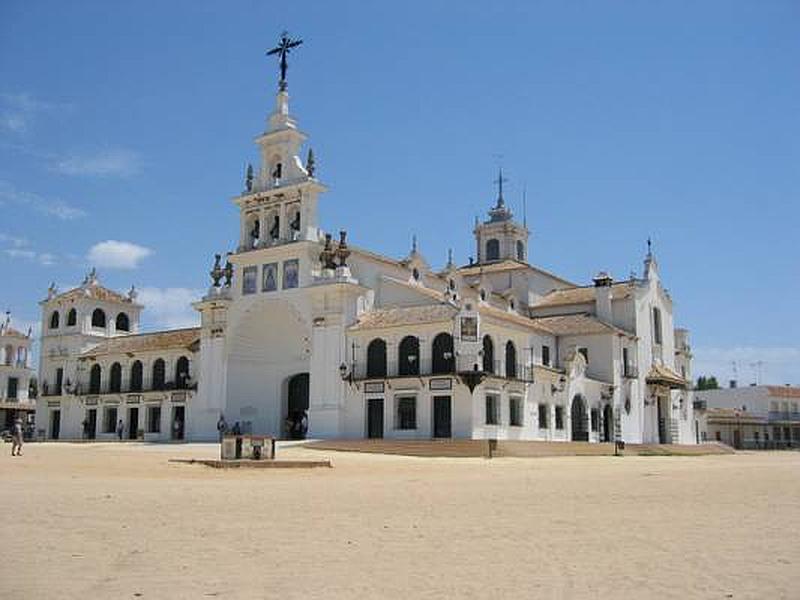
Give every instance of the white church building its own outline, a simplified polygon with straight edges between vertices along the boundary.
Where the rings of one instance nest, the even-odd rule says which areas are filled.
[[[454,438],[650,443],[696,443],[691,390],[691,357],[686,330],[673,328],[673,302],[661,282],[656,259],[648,247],[642,276],[617,281],[601,270],[589,285],[578,285],[528,263],[529,230],[506,207],[501,186],[486,219],[474,227],[477,260],[461,267],[450,258],[442,270],[434,270],[414,245],[408,257],[397,259],[348,244],[345,233],[327,234],[318,221],[318,204],[327,188],[316,176],[312,151],[301,159],[306,137],[289,112],[289,97],[283,77],[265,132],[256,139],[260,154],[259,168],[248,170],[243,192],[233,199],[239,211],[239,246],[213,266],[211,288],[193,305],[200,315],[200,328],[139,334],[140,310],[134,290],[124,295],[102,287],[93,271],[80,287],[61,293],[52,288],[42,303],[42,341],[36,422],[47,438],[113,438],[121,420],[124,438],[151,440],[215,440],[220,415],[246,432],[282,437],[431,439]]]

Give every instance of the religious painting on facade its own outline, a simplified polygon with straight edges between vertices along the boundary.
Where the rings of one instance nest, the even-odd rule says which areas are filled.
[[[296,260],[289,260],[284,262],[283,283],[283,289],[297,288],[299,284],[299,261],[295,259]]]
[[[461,337],[463,341],[477,341],[478,339],[477,317],[461,317]]]
[[[242,294],[254,294],[257,290],[257,266],[250,266],[243,269],[243,281]]]
[[[268,264],[264,264],[262,268],[262,291],[267,292],[276,291],[277,287],[278,267],[277,263],[270,263]]]

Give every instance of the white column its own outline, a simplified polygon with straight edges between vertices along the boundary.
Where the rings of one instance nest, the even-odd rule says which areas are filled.
[[[266,208],[262,205],[259,209],[259,241],[258,246],[262,247],[266,246],[266,241],[268,237],[267,225],[266,220]]]

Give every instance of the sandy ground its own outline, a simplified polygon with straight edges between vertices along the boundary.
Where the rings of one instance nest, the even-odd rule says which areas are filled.
[[[11,458],[8,444],[0,446],[0,527],[4,540],[0,561],[2,598],[607,598],[800,598],[800,453],[746,453],[733,456],[503,459],[437,459],[333,453],[294,448],[281,451],[286,457],[329,456],[335,469],[221,471],[198,465],[168,463],[168,458],[215,457],[216,448],[208,445],[27,444],[23,458]]]

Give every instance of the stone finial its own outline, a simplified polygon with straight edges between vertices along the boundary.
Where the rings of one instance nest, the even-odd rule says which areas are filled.
[[[346,262],[351,253],[346,241],[347,232],[344,230],[340,230],[340,239],[336,253],[339,260],[339,267],[345,267],[347,266]]]
[[[314,177],[315,173],[315,160],[313,151],[310,147],[307,154],[306,166],[305,167],[309,177]]]
[[[454,268],[453,255],[453,253],[452,248],[448,248],[448,255],[446,267],[447,270]]]
[[[221,254],[215,254],[215,258],[214,263],[212,269],[209,273],[212,279],[212,283],[213,287],[218,288],[220,287],[220,281],[225,274],[221,266]]]
[[[138,296],[138,291],[136,290],[134,285],[131,285],[131,287],[127,295],[128,299],[130,302],[134,302]]]
[[[57,293],[57,289],[56,285],[53,281],[49,286],[48,290],[48,294],[47,299],[49,300],[53,298]]]
[[[230,261],[230,257],[231,253],[229,251],[227,254],[225,268],[224,266],[225,287],[231,287],[233,275],[233,266]]]
[[[254,175],[253,168],[252,164],[248,164],[246,169],[245,182],[245,190],[250,193],[253,189],[253,183]]]
[[[326,233],[324,246],[319,256],[319,259],[322,265],[323,269],[330,270],[335,270],[337,266],[335,260],[337,254],[337,250],[333,248],[332,241],[332,236],[330,233]]]
[[[417,253],[418,252],[418,248],[417,237],[415,233],[412,237],[412,247],[411,251],[412,255]]]

